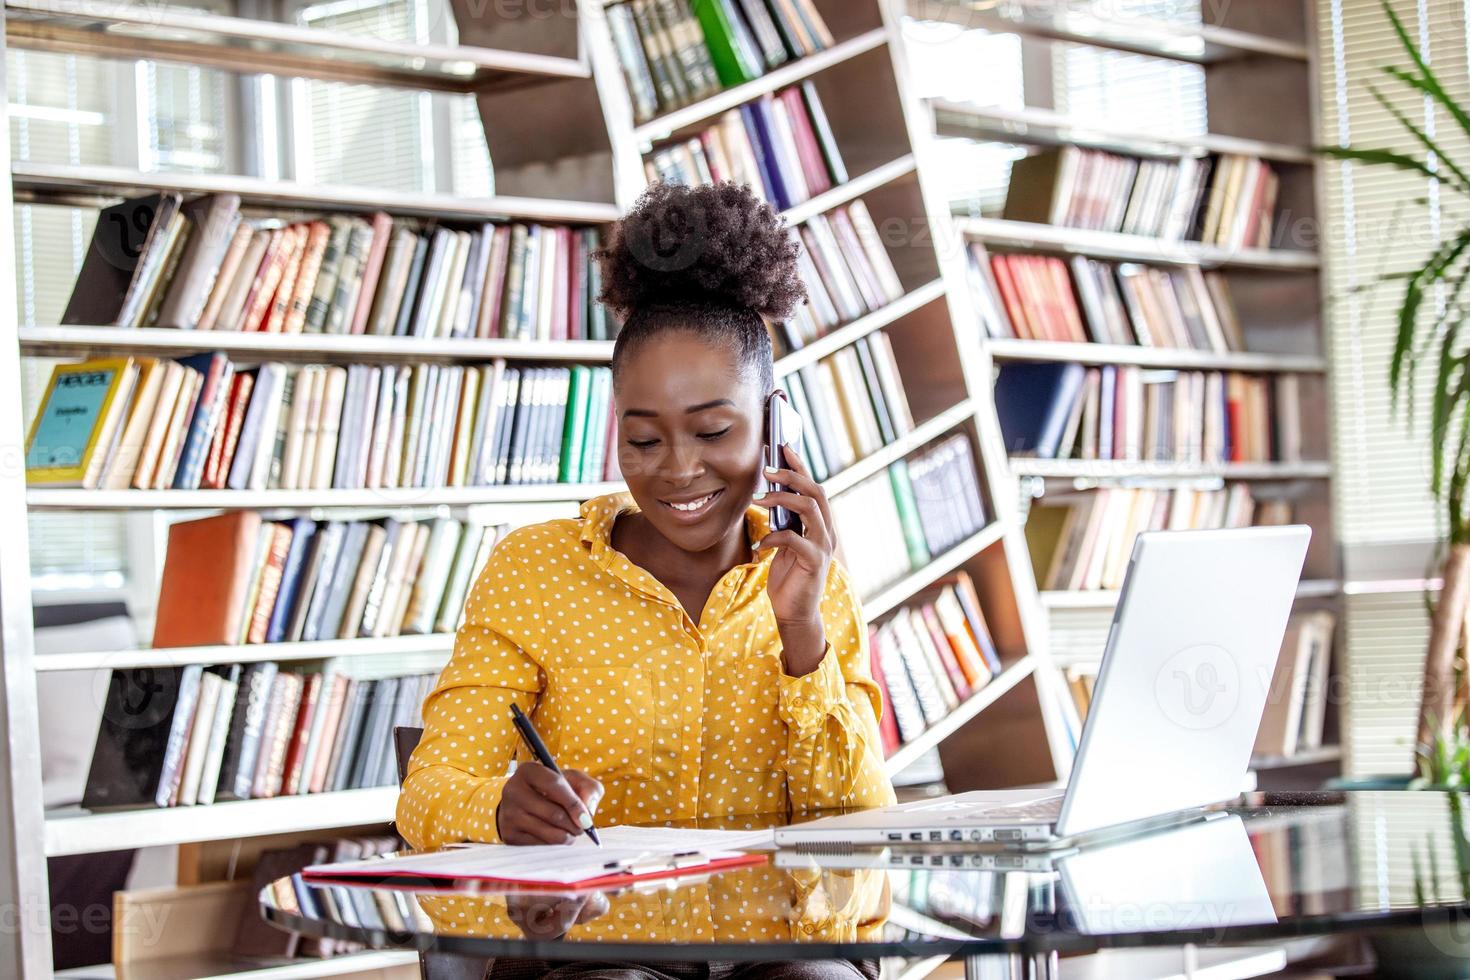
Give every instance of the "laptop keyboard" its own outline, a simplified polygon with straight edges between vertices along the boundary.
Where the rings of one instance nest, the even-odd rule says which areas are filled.
[[[982,819],[1013,819],[1020,818],[1053,819],[1059,816],[1064,793],[1054,796],[1024,801],[1012,804],[996,804],[977,807],[965,815],[967,820]]]

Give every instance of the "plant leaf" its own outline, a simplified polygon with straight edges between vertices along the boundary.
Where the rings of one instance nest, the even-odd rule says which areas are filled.
[[[1356,161],[1369,164],[1390,166],[1400,169],[1414,171],[1432,179],[1443,180],[1445,175],[1432,169],[1425,163],[1409,155],[1382,149],[1362,149],[1347,147],[1322,146],[1314,148],[1317,153],[1339,159]]]
[[[1417,126],[1382,93],[1377,87],[1370,84],[1368,88],[1375,99],[1388,112],[1427,149],[1434,154],[1454,176],[1456,180],[1449,180],[1444,172],[1432,171],[1436,179],[1448,184],[1462,193],[1470,194],[1470,177],[1465,174],[1448,154],[1447,155],[1426,132]]]
[[[1465,228],[1454,238],[1442,244],[1417,271],[1409,276],[1400,310],[1395,342],[1389,369],[1392,409],[1397,410],[1401,395],[1405,397],[1410,413],[1414,404],[1417,360],[1413,355],[1419,308],[1424,298],[1423,285],[1441,281],[1445,270],[1451,267],[1470,244],[1470,228]]]
[[[1470,117],[1446,92],[1406,29],[1403,23],[1387,0],[1381,0],[1381,4],[1402,46],[1415,63],[1421,73],[1419,79],[1404,78],[1408,83],[1430,94],[1433,99],[1444,107],[1459,124],[1466,135],[1470,137]]]

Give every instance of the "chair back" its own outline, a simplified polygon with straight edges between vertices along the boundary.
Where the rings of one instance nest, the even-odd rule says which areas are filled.
[[[392,733],[397,766],[398,781],[401,786],[406,776],[408,763],[412,753],[423,736],[423,728],[403,726],[395,726]]]

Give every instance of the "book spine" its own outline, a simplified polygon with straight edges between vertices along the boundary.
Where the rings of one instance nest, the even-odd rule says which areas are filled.
[[[190,665],[183,668],[179,681],[178,692],[158,784],[154,796],[154,804],[160,807],[170,807],[180,781],[184,754],[187,745],[189,730],[192,725],[202,676],[202,665]]]

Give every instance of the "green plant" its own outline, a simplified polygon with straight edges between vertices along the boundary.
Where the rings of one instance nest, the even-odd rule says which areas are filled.
[[[1417,756],[1417,775],[1409,784],[1409,789],[1434,789],[1463,791],[1470,788],[1470,733],[1467,729],[1465,716],[1462,711],[1452,725],[1449,734],[1431,739],[1429,743],[1420,747]]]
[[[1435,758],[1463,743],[1454,708],[1457,687],[1455,660],[1470,603],[1470,517],[1465,509],[1470,492],[1470,426],[1466,422],[1470,401],[1470,359],[1459,340],[1470,309],[1470,224],[1458,225],[1413,271],[1385,275],[1379,282],[1403,283],[1389,377],[1394,409],[1407,408],[1412,417],[1419,367],[1433,365],[1434,381],[1430,394],[1431,489],[1447,525],[1447,547],[1441,556],[1443,586],[1433,610],[1416,741],[1416,759]],[[1371,94],[1417,144],[1417,153],[1354,147],[1321,147],[1320,152],[1334,158],[1420,173],[1452,193],[1470,200],[1470,161],[1456,162],[1423,127],[1417,125],[1376,86],[1369,84]],[[1447,91],[1387,1],[1380,2],[1412,67],[1382,67],[1383,74],[1421,100],[1426,97],[1470,137],[1470,115]]]

